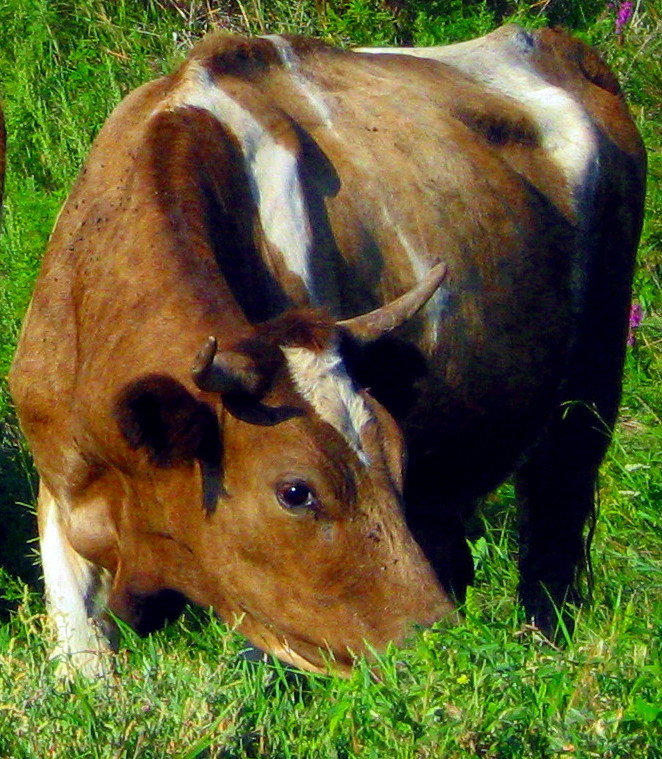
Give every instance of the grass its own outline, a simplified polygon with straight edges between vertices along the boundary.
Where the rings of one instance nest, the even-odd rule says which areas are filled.
[[[422,632],[408,649],[387,651],[372,669],[362,663],[347,681],[293,673],[274,662],[251,662],[242,656],[243,640],[205,611],[191,611],[179,623],[142,641],[125,629],[116,681],[57,683],[49,657],[49,634],[29,542],[36,528],[28,507],[34,499],[31,463],[21,445],[4,384],[0,389],[0,596],[0,757],[114,757],[426,757],[658,759],[662,754],[660,637],[662,633],[660,507],[662,500],[662,358],[662,275],[660,93],[662,89],[661,2],[635,2],[635,13],[620,40],[614,33],[614,13],[601,2],[475,2],[410,0],[402,11],[375,0],[237,0],[216,5],[202,0],[174,6],[148,0],[4,0],[0,5],[0,78],[9,135],[9,168],[0,243],[0,375],[4,378],[47,236],[92,139],[113,105],[135,85],[172,68],[195,38],[211,24],[253,33],[284,31],[318,34],[340,44],[440,43],[466,38],[494,28],[505,11],[530,25],[565,22],[600,49],[619,74],[649,149],[649,194],[634,295],[645,313],[627,362],[621,420],[602,472],[599,517],[594,544],[595,588],[593,604],[581,612],[573,641],[558,650],[524,625],[515,602],[515,545],[512,489],[508,484],[486,501],[483,531],[472,541],[478,581],[468,596],[466,622],[457,628]]]

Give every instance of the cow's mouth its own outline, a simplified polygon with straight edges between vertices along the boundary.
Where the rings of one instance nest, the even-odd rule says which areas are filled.
[[[238,624],[238,630],[248,638],[250,642],[260,650],[276,657],[283,662],[301,670],[319,674],[348,676],[351,671],[354,660],[349,650],[345,649],[342,653],[335,650],[326,642],[317,643],[299,636],[285,635],[276,631],[272,625],[264,623],[245,610]]]
[[[271,652],[282,661],[303,670],[319,674],[331,674],[347,676],[351,670],[351,661],[341,661],[334,657],[329,653],[327,658],[322,655],[322,649],[317,648],[318,655],[315,660],[298,651],[294,648],[286,641],[282,641],[279,647],[274,647]]]

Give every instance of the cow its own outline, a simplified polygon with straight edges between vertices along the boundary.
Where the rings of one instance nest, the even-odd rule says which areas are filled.
[[[92,674],[106,671],[115,617],[144,634],[177,617],[188,602],[212,608],[259,648],[305,670],[348,672],[356,656],[406,639],[412,629],[444,619],[454,622],[473,576],[465,526],[476,501],[513,474],[521,511],[520,594],[528,620],[553,635],[561,605],[579,602],[594,511],[595,476],[608,445],[619,402],[634,258],[642,221],[645,153],[616,79],[594,50],[561,31],[505,26],[479,39],[442,48],[345,50],[299,36],[242,37],[216,33],[199,42],[179,69],[130,93],[107,119],[57,220],[35,287],[8,381],[39,474],[38,519],[47,604],[62,662]]]

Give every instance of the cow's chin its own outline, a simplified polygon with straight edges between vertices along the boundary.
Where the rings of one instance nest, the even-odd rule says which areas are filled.
[[[318,649],[319,654],[313,661],[313,657],[309,657],[293,648],[288,642],[283,641],[278,644],[271,647],[270,652],[280,660],[299,669],[310,672],[320,674],[330,674],[348,677],[352,669],[352,662],[346,661],[341,661],[335,658],[330,653],[326,659],[321,654],[321,649]]]
[[[330,646],[322,644],[318,645],[308,640],[299,640],[289,636],[287,638],[261,625],[249,615],[244,613],[237,627],[259,650],[274,656],[284,663],[301,670],[313,673],[346,677],[351,673],[354,658],[346,648],[342,654],[333,652]]]

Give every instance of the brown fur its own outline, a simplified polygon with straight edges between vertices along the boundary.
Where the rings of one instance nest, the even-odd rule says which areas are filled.
[[[302,666],[321,669],[325,650],[344,668],[367,641],[378,647],[404,636],[411,622],[425,623],[452,613],[451,593],[461,600],[472,573],[463,524],[471,503],[516,470],[523,509],[522,595],[528,612],[547,631],[554,627],[552,601],[578,597],[577,574],[586,558],[582,530],[592,510],[596,471],[609,440],[592,418],[597,412],[610,430],[618,404],[633,260],[640,228],[644,164],[642,145],[609,71],[587,47],[557,32],[537,32],[530,63],[543,77],[570,92],[582,104],[598,144],[601,170],[593,186],[572,191],[541,143],[538,128],[524,108],[449,65],[405,56],[350,53],[299,38],[289,40],[310,92],[323,93],[334,127],[266,41],[214,36],[200,43],[179,72],[141,87],[121,103],[101,131],[52,235],[10,376],[11,390],[41,478],[57,501],[71,547],[113,575],[109,607],[143,631],[177,614],[184,599],[213,607],[263,648]],[[263,229],[238,137],[201,107],[171,105],[200,65],[279,144],[296,156],[312,237],[313,298]],[[372,412],[360,441],[371,466],[365,466],[344,436],[323,420],[297,390],[278,351],[288,347],[338,352]],[[335,328],[335,321],[369,311],[409,290],[418,280],[404,240],[430,265],[440,257],[448,268],[442,317],[432,324],[427,310],[385,338],[366,346]],[[197,388],[190,374],[194,358],[211,334],[222,351],[242,351],[256,363],[255,345],[270,346],[259,398],[237,392],[220,395]],[[317,497],[316,509],[288,510],[279,505],[275,493],[287,478],[310,483]]]

